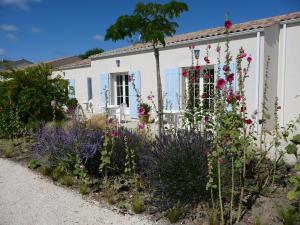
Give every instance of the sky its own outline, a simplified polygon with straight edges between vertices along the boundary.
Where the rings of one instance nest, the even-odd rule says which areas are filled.
[[[118,16],[132,13],[137,0],[37,0],[0,0],[0,59],[5,59],[16,60],[24,58],[34,62],[39,62],[56,58],[80,54],[91,48],[100,48],[108,50],[129,45],[128,41],[121,41],[115,42],[103,40],[107,28],[115,22]],[[229,13],[229,16],[233,23],[238,23],[293,12],[300,11],[300,0],[191,0],[181,0],[189,5],[189,11],[182,14],[176,21],[179,26],[177,30],[177,34],[196,31],[198,30],[222,26],[226,14]],[[152,2],[164,3],[169,2],[166,0],[157,0]],[[149,0],[145,0],[142,2],[149,2]]]

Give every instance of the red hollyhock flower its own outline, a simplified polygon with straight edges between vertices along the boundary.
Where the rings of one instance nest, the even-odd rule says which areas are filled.
[[[202,77],[206,80],[210,79],[209,78],[209,76],[210,75],[206,74]]]
[[[207,55],[206,57],[205,55],[204,60],[207,64],[210,64],[210,61]]]
[[[224,64],[223,69],[225,72],[229,71],[229,68],[226,64],[225,66]]]
[[[218,163],[221,164],[225,161],[222,159],[218,159]]]
[[[120,135],[119,131],[115,130],[116,131],[112,131],[112,136],[115,137],[119,137]]]
[[[132,80],[132,75],[129,75],[128,78],[128,82],[131,82]]]
[[[250,119],[245,119],[244,122],[245,124],[250,125],[252,124],[252,120]]]
[[[228,75],[227,78],[226,78],[229,83],[232,83],[234,79],[234,74],[232,73]]]
[[[208,48],[209,49],[211,49],[211,45],[209,43]]]
[[[241,100],[241,96],[239,95],[237,95],[236,98],[237,101],[240,101]]]
[[[192,69],[195,70],[199,71],[201,68],[200,66],[193,66]]]
[[[219,53],[221,49],[221,47],[219,46],[217,46],[216,51]]]
[[[244,112],[246,109],[246,107],[241,107],[241,112]]]
[[[191,82],[194,83],[196,82],[196,78],[194,76],[192,79],[191,77]]]
[[[252,57],[250,55],[248,58],[247,56],[247,61],[250,63],[252,61]]]
[[[226,20],[224,23],[224,26],[227,30],[231,28],[232,26],[232,22],[230,20]]]
[[[248,55],[245,53],[241,53],[240,55],[240,59],[244,58]]]
[[[202,98],[207,98],[208,97],[207,93],[204,92],[202,95]]]
[[[216,85],[216,88],[219,89],[219,90],[224,88],[226,82],[225,81],[223,78],[219,78]]]
[[[188,73],[185,69],[182,73],[183,78],[184,77],[187,77]]]

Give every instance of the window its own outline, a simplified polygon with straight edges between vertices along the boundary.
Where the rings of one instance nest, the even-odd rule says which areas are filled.
[[[116,75],[116,101],[117,105],[119,105],[123,103],[126,103],[127,107],[129,107],[129,94],[128,75]]]
[[[213,100],[215,80],[214,73],[214,68],[210,67],[205,67],[200,70],[195,70],[189,67],[181,69],[185,75],[185,79],[184,77],[182,85],[183,90],[186,94],[186,97],[187,103],[186,107],[191,109],[200,107],[202,104],[202,108],[207,110],[213,108]]]
[[[92,99],[93,98],[92,87],[92,78],[88,77],[87,80],[88,94],[88,101]]]

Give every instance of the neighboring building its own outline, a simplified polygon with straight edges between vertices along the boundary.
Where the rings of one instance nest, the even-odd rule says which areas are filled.
[[[75,62],[81,61],[80,57],[76,56],[70,56],[68,57],[64,57],[50,60],[41,62],[39,63],[47,64],[53,69],[57,69],[64,66],[68,64],[77,63]]]
[[[22,60],[13,61],[9,61],[11,60],[0,62],[0,72],[3,72],[11,68],[14,69],[23,69],[33,64],[33,63],[25,59],[20,59]]]
[[[297,116],[300,111],[300,66],[299,62],[300,44],[300,12],[288,14],[234,25],[230,30],[230,50],[234,58],[238,54],[241,45],[253,58],[245,88],[248,105],[248,112],[251,113],[256,110],[261,111],[261,103],[263,94],[264,76],[268,55],[271,59],[269,64],[268,95],[269,102],[268,106],[271,115],[274,107],[274,100],[277,95],[281,106],[280,115],[280,123],[283,124]],[[104,87],[109,89],[109,104],[113,105],[125,102],[128,107],[128,112],[132,118],[137,118],[136,97],[131,85],[128,85],[128,76],[134,74],[136,86],[140,89],[142,97],[145,102],[150,93],[156,94],[156,70],[154,54],[151,45],[141,43],[91,56],[90,59],[76,62],[59,68],[53,75],[62,74],[75,89],[75,97],[82,103],[92,100],[94,104],[94,113],[99,112],[101,106],[105,105]],[[225,37],[225,31],[223,27],[211,29],[178,35],[166,39],[166,47],[160,47],[160,62],[163,90],[166,94],[166,98],[172,105],[173,111],[183,106],[183,94],[186,90],[186,79],[180,74],[184,68],[191,66],[191,52],[188,47],[194,45],[200,49],[200,65],[209,69],[212,77],[216,79],[217,60],[216,47],[220,43],[222,60],[224,59]],[[211,44],[210,65],[207,67],[203,59],[206,53],[207,44]],[[203,92],[205,82],[200,78],[199,90]],[[175,96],[180,96],[179,105]],[[235,70],[235,63],[230,66]]]

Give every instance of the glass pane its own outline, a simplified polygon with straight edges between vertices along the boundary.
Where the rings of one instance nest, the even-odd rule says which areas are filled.
[[[125,85],[128,85],[128,75],[125,75]]]
[[[128,108],[129,106],[129,97],[126,97],[126,104]]]

